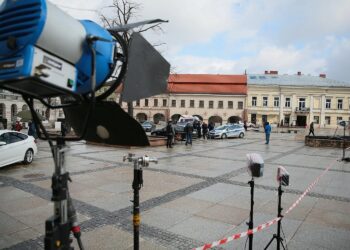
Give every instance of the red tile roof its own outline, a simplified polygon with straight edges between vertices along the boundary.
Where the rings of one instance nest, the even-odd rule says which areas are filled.
[[[173,74],[169,76],[168,83],[168,93],[179,93],[218,94],[226,94],[247,95],[247,75],[221,75],[199,74]]]
[[[168,80],[168,93],[177,93],[204,94],[219,94],[242,95],[247,95],[247,75],[225,75],[203,74],[170,74]],[[119,94],[122,88],[122,83],[115,91]]]

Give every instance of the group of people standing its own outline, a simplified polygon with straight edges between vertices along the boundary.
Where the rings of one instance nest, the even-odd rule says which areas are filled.
[[[29,136],[33,136],[36,140],[38,137],[35,126],[34,121],[33,123],[30,119],[28,122],[28,131],[27,133]],[[16,121],[16,122],[12,124],[12,128],[11,129],[15,131],[20,132],[23,128],[24,130],[24,125],[23,125],[18,121]]]
[[[211,122],[209,125],[204,122],[196,121],[193,123],[188,122],[184,128],[185,139],[186,139],[185,145],[192,145],[193,133],[195,130],[198,138],[208,139],[208,134],[213,128],[214,130],[214,126]],[[176,133],[174,127],[171,120],[167,124],[166,128],[167,140],[167,148],[172,148]]]

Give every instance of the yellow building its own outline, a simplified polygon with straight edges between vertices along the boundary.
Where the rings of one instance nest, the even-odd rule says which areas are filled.
[[[261,125],[263,121],[286,126],[308,126],[313,120],[315,127],[328,128],[335,128],[340,120],[350,120],[350,83],[328,79],[325,75],[315,76],[303,75],[299,72],[295,75],[278,75],[277,71],[266,71],[265,74],[231,75],[178,74],[169,76],[168,93],[133,102],[134,117],[139,120],[165,121],[171,119],[176,120],[179,115],[195,115],[204,121],[219,124],[230,122],[246,121]],[[126,102],[122,107],[126,110]]]
[[[275,71],[271,71],[261,75],[257,75],[251,74],[247,76],[248,90],[246,105],[249,121],[261,125],[264,121],[268,121],[273,124],[282,124],[286,126],[304,126],[309,125],[313,120],[315,127],[328,128],[335,128],[340,120],[350,120],[350,83],[342,82],[329,79],[323,74],[316,76],[302,75],[299,71],[297,75],[280,75]]]

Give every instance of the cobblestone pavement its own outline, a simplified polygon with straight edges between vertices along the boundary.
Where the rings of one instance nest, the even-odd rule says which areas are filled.
[[[250,179],[246,169],[246,154],[254,152],[260,154],[265,160],[264,176],[255,180],[254,224],[258,225],[274,218],[277,212],[277,197],[276,168],[282,164],[290,173],[290,186],[286,187],[282,199],[282,204],[285,210],[299,197],[313,180],[331,163],[332,167],[314,188],[293,211],[283,218],[282,225],[288,249],[347,249],[350,241],[350,193],[349,189],[350,177],[350,164],[338,161],[343,153],[338,149],[311,148],[304,146],[301,135],[272,133],[270,145],[265,145],[262,133],[249,131],[244,139],[212,140],[196,140],[192,147],[179,143],[172,149],[161,147],[134,148],[130,149],[88,145],[83,142],[69,143],[70,148],[66,155],[67,161],[66,165],[74,182],[70,183],[70,191],[76,207],[83,232],[82,239],[86,249],[133,249],[133,240],[131,218],[132,180],[133,168],[132,164],[123,162],[121,157],[131,151],[139,156],[146,154],[158,158],[159,162],[144,169],[144,185],[140,191],[141,205],[141,249],[189,249],[246,230],[250,206],[250,188],[247,183]],[[16,164],[0,169],[0,248],[17,249],[43,249],[44,222],[53,212],[50,187],[53,163],[47,142],[41,141],[39,145],[39,153],[31,165]],[[254,249],[263,249],[277,229],[276,225],[254,235]],[[245,249],[246,237],[221,246],[220,249]]]

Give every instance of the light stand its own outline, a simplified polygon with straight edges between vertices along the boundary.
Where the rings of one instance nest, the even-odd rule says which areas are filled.
[[[143,184],[143,171],[142,167],[148,167],[150,162],[153,162],[158,163],[157,159],[155,158],[151,158],[147,156],[139,157],[135,157],[135,154],[133,154],[129,153],[128,155],[123,157],[123,161],[133,162],[134,164],[134,176],[133,180],[132,187],[134,191],[133,204],[133,218],[134,240],[134,250],[139,250],[139,232],[141,219],[140,217],[139,196],[139,192]]]
[[[247,183],[250,184],[251,190],[251,198],[250,215],[250,219],[248,223],[247,223],[249,230],[252,230],[253,228],[253,216],[254,198],[254,185],[255,185],[254,181],[254,177],[252,177],[252,180]],[[253,248],[253,234],[251,234],[247,237],[249,237],[249,250],[252,250]]]
[[[273,236],[267,245],[264,249],[264,250],[268,249],[268,248],[275,238],[277,242],[277,250],[281,250],[280,249],[281,244],[284,250],[285,249],[284,242],[283,244],[283,239],[281,236],[281,222],[283,217],[282,212],[283,208],[281,206],[281,198],[284,191],[282,189],[282,185],[280,181],[278,191],[278,214],[277,216],[281,218],[278,222],[277,227],[277,234],[274,234]]]
[[[54,203],[54,215],[45,221],[45,237],[44,242],[45,246],[45,250],[61,249],[64,250],[72,250],[70,236],[70,232],[72,231],[78,242],[79,248],[84,249],[80,237],[81,233],[80,228],[77,224],[76,212],[69,194],[68,185],[68,181],[70,181],[69,173],[65,170],[65,156],[64,156],[66,149],[65,142],[63,138],[57,140],[57,144],[53,146],[55,169],[55,171],[52,177],[52,200]]]
[[[248,223],[247,223],[249,230],[249,250],[253,250],[253,231],[252,233],[253,227],[253,215],[254,209],[253,211],[254,205],[254,185],[255,185],[254,181],[254,177],[258,178],[263,176],[264,162],[262,158],[259,154],[253,153],[251,154],[247,154],[247,158],[248,166],[247,165],[248,173],[251,175],[252,179],[248,183],[250,186],[251,190],[251,198],[250,215],[250,219]]]

